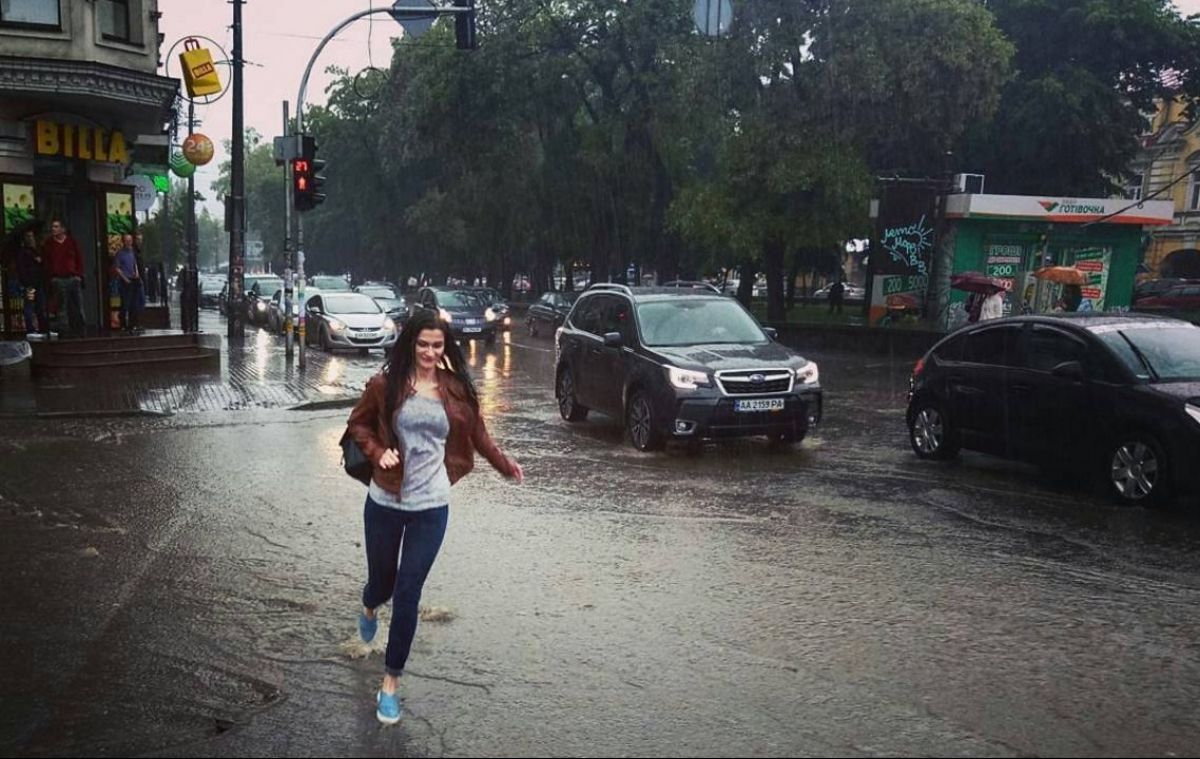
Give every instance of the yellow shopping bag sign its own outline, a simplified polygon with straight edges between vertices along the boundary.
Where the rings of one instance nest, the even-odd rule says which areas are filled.
[[[194,38],[190,38],[184,41],[184,52],[179,55],[183,71],[185,85],[189,94],[192,98],[216,94],[221,91],[221,83],[209,50],[201,47],[199,41]]]

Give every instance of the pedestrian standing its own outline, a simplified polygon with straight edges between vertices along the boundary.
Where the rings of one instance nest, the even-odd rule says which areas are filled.
[[[984,321],[1003,317],[1004,298],[1003,290],[995,290],[985,297],[981,305],[980,310],[979,321]]]
[[[382,684],[376,696],[376,717],[386,725],[399,721],[402,709],[397,688],[413,642],[423,585],[441,546],[447,525],[451,485],[473,470],[476,450],[501,474],[520,483],[524,477],[521,466],[501,452],[489,435],[480,411],[477,394],[460,349],[449,327],[435,312],[421,311],[406,323],[383,371],[371,380],[349,418],[348,431],[375,467],[363,511],[368,572],[358,622],[361,639],[369,643],[377,633],[377,610],[390,598],[393,604]]]
[[[84,281],[84,265],[82,253],[75,239],[69,235],[63,221],[54,218],[51,223],[51,234],[43,243],[42,256],[50,282],[54,289],[58,308],[60,335],[64,332],[61,323],[62,315],[66,313],[70,336],[82,337],[87,333],[82,304],[82,292]]]
[[[140,275],[135,252],[133,248],[133,236],[125,233],[122,237],[122,247],[116,255],[114,264],[116,273],[120,280],[120,296],[121,300],[120,317],[121,329],[127,333],[131,333],[137,326],[137,321]]]
[[[36,237],[32,229],[26,229],[17,250],[17,274],[22,293],[25,330],[27,334],[49,331],[46,312],[45,269],[42,256],[37,244]]]
[[[841,314],[842,310],[845,292],[845,285],[839,277],[830,287],[829,292],[829,310],[831,314],[834,313]]]

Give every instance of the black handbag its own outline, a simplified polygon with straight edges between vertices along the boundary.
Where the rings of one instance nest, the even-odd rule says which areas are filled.
[[[373,465],[347,429],[339,442],[342,449],[342,461],[345,472],[350,476],[364,484],[369,486],[373,475]]]

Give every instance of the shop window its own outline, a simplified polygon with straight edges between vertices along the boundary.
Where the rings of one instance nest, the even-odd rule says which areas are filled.
[[[104,39],[126,42],[132,41],[130,26],[130,0],[100,0],[97,5],[97,12],[99,16],[99,24],[101,33]]]
[[[0,0],[0,25],[16,27],[46,28],[61,29],[61,24],[59,0]]]

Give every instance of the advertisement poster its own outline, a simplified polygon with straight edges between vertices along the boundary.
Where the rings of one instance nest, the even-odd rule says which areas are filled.
[[[1079,311],[1105,311],[1105,294],[1107,290],[1108,279],[1111,263],[1112,248],[1104,247],[1075,250],[1074,255],[1074,267],[1086,273],[1088,280],[1082,287],[1082,300]]]
[[[918,314],[924,301],[935,248],[936,192],[931,188],[915,186],[896,186],[886,188],[880,201],[880,209],[870,263],[873,279],[870,322],[877,323],[885,318],[912,317]]]
[[[120,328],[120,299],[119,278],[112,273],[116,254],[121,248],[123,234],[134,234],[135,227],[133,195],[129,193],[111,193],[106,193],[106,235],[108,258],[106,271],[108,276],[109,328],[114,329]]]
[[[34,189],[32,185],[5,183],[3,187],[4,221],[3,231],[7,233],[16,229],[21,224],[34,219]]]
[[[0,331],[20,333],[25,332],[23,291],[15,276],[9,260],[0,261],[0,296],[4,297],[0,309]],[[34,220],[34,189],[32,185],[4,183],[3,188],[3,227],[1,231],[6,235],[16,231],[21,225]]]

